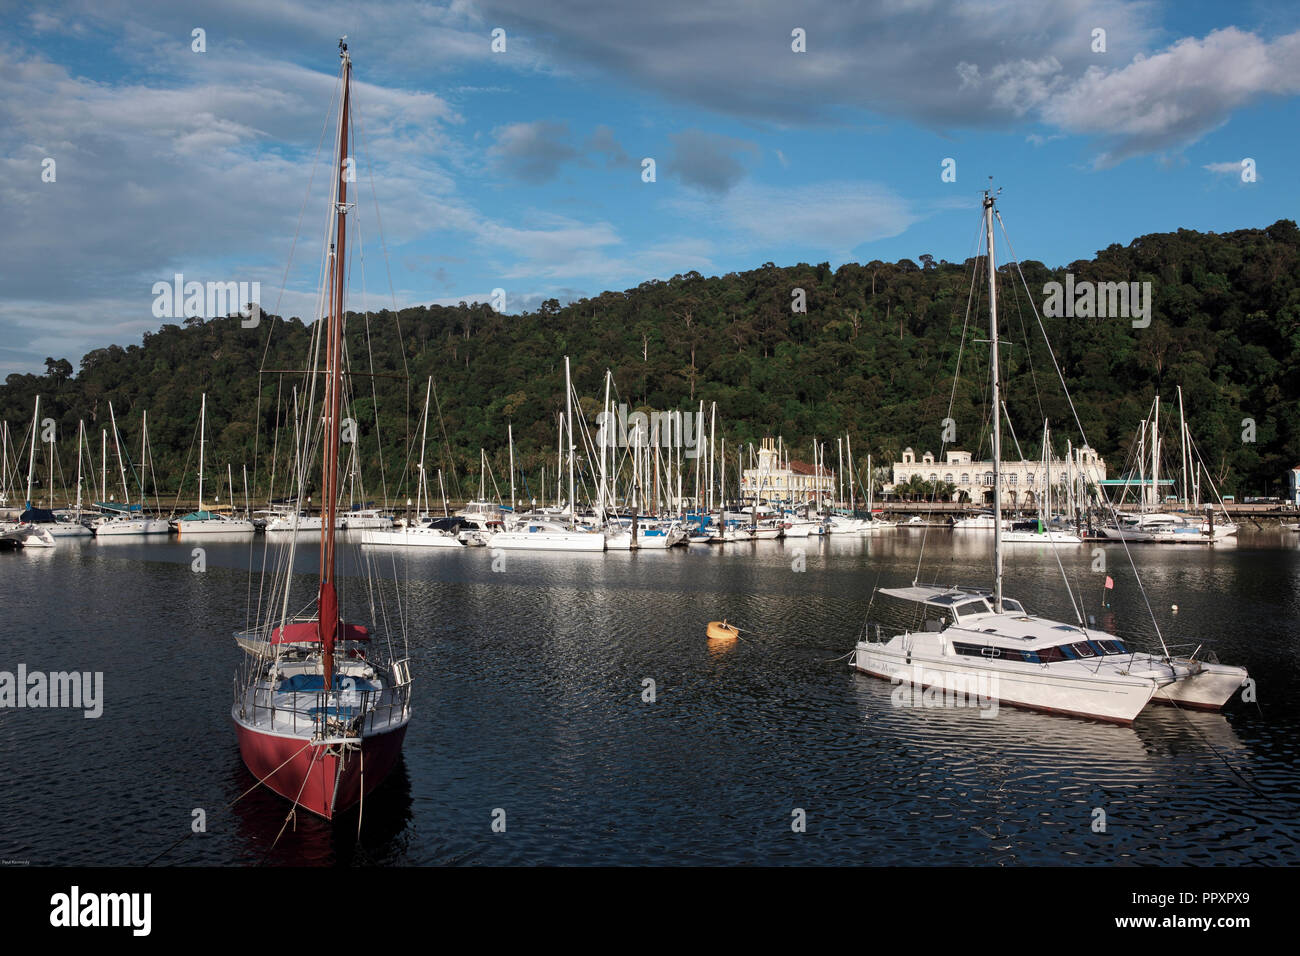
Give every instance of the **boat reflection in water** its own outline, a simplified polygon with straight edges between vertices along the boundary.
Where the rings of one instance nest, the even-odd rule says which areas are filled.
[[[232,807],[238,835],[237,845],[244,856],[243,863],[268,863],[280,866],[369,865],[409,862],[409,827],[414,815],[409,774],[404,760],[400,759],[382,786],[366,797],[364,827],[338,825],[312,814],[298,814],[295,823],[284,828],[283,800],[262,786],[242,798]],[[228,787],[234,798],[248,789],[248,778],[235,761]]]

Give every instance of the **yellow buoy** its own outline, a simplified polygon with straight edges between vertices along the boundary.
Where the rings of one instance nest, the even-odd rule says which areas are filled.
[[[720,622],[716,621],[710,622],[707,627],[707,635],[710,640],[731,640],[738,637],[739,631],[735,626],[728,624],[725,620]]]

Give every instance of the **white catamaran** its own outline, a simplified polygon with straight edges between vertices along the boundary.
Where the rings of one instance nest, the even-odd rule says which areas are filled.
[[[1070,624],[1034,615],[1024,604],[1003,595],[1003,539],[1001,484],[1000,394],[993,195],[986,191],[983,202],[989,290],[994,488],[992,589],[918,585],[883,589],[880,593],[920,607],[919,626],[885,638],[879,625],[868,624],[866,638],[856,643],[850,665],[859,671],[887,679],[994,699],[1009,705],[1118,723],[1131,723],[1152,699],[1205,709],[1220,709],[1247,679],[1247,670],[1169,654],[1162,641],[1163,655],[1134,652],[1119,637],[1082,624]]]

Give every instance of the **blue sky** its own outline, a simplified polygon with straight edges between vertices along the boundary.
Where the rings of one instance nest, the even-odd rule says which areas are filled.
[[[991,174],[1004,189],[1002,209],[1019,255],[1059,266],[1146,233],[1184,228],[1225,231],[1296,217],[1295,154],[1300,84],[1300,7],[1282,2],[1241,4],[915,0],[873,3],[679,2],[370,2],[255,0],[180,5],[150,0],[0,4],[8,28],[0,46],[8,67],[0,77],[0,206],[8,223],[0,235],[0,374],[43,370],[44,359],[137,342],[162,322],[151,314],[154,281],[260,281],[265,309],[312,315],[326,200],[315,150],[337,80],[336,38],[348,34],[361,124],[358,217],[367,259],[351,285],[351,308],[481,299],[505,288],[508,313],[695,270],[711,275],[776,264],[966,257],[972,253],[979,191]],[[957,182],[940,181],[943,159],[956,159]],[[1241,182],[1240,161],[1255,159],[1257,181]],[[806,53],[792,52],[792,29],[806,30]],[[642,182],[642,158],[656,160],[656,182]],[[491,51],[492,29],[506,30],[506,52]],[[44,159],[55,159],[56,181],[41,181]],[[1094,29],[1105,29],[1106,52],[1094,52]],[[205,52],[193,51],[193,29],[205,30]]]

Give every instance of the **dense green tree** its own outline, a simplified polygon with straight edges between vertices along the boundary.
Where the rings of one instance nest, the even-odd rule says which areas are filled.
[[[505,316],[484,305],[432,306],[348,316],[347,347],[352,363],[349,413],[359,422],[357,461],[370,497],[411,493],[427,379],[433,378],[426,458],[436,493],[436,469],[442,469],[450,495],[477,493],[480,449],[485,449],[494,474],[507,483],[506,425],[513,425],[516,465],[535,493],[544,464],[553,495],[557,415],[563,410],[564,355],[569,355],[588,430],[603,394],[605,369],[613,371],[617,402],[650,409],[691,411],[717,402],[720,433],[728,438],[728,468],[735,469],[735,450],[777,433],[806,460],[815,436],[835,459],[835,436],[850,433],[857,464],[892,462],[904,446],[940,453],[944,418],[955,420],[959,447],[988,454],[987,292],[976,262],[948,263],[925,254],[915,261],[763,266],[710,279],[693,272],[561,305],[549,298],[534,312]],[[1009,422],[1026,457],[1034,457],[1045,417],[1060,443],[1080,440],[1073,418],[1076,410],[1088,440],[1118,471],[1133,448],[1136,427],[1157,392],[1168,403],[1180,384],[1190,428],[1213,477],[1225,492],[1260,494],[1300,459],[1300,229],[1286,219],[1266,228],[1211,235],[1187,231],[1145,236],[1055,271],[1033,260],[999,269],[1003,377]],[[166,496],[183,481],[192,493],[200,396],[207,394],[209,479],[248,464],[255,496],[266,496],[273,459],[283,489],[294,385],[305,403],[313,329],[296,318],[270,318],[248,330],[234,317],[164,325],[138,345],[113,345],[85,354],[75,375],[68,360],[48,358],[45,374],[13,374],[0,389],[0,418],[10,423],[12,468],[38,393],[43,414],[57,421],[60,459],[73,465],[79,420],[96,448],[111,405],[125,439],[124,455],[138,455],[140,412],[149,410],[152,462]],[[1150,282],[1154,301],[1148,328],[1116,317],[1042,317],[1051,355],[1038,325],[1048,284],[1069,271],[1077,282]],[[794,288],[804,289],[807,312],[792,309]],[[1056,382],[1055,359],[1069,387],[1072,407]]]

